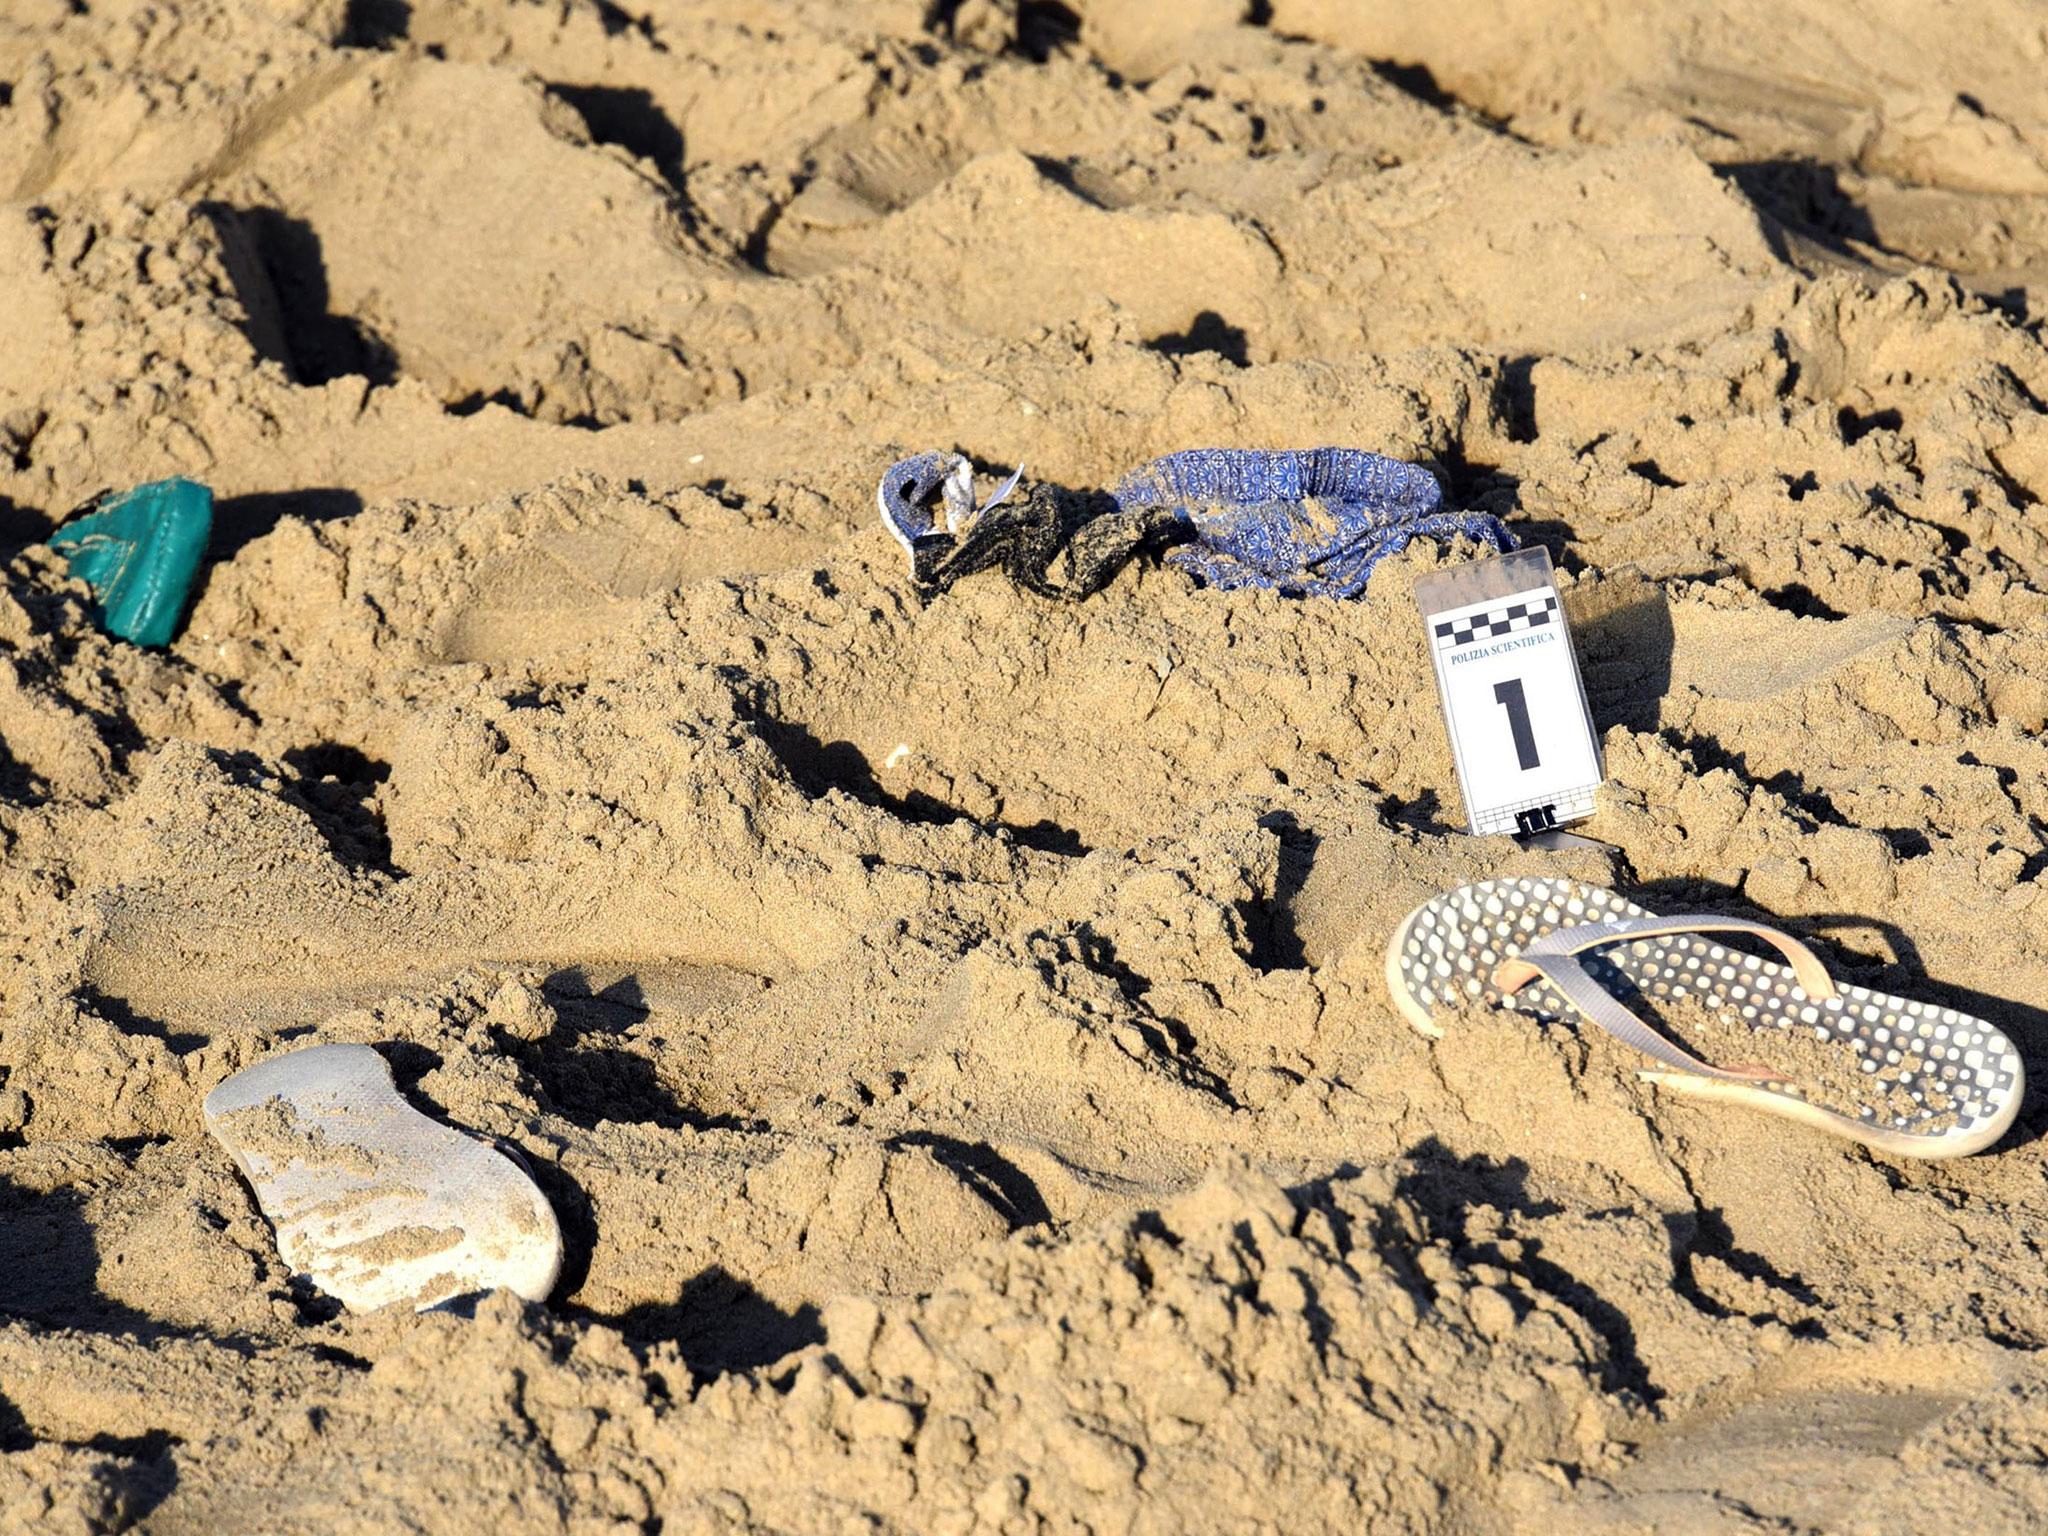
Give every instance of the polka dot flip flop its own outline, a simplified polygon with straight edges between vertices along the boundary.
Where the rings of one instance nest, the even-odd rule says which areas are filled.
[[[2023,1092],[2023,1066],[2011,1041],[1993,1025],[1955,1010],[1835,983],[1812,951],[1790,935],[1747,920],[1700,914],[1658,916],[1603,889],[1555,878],[1509,878],[1471,884],[1425,903],[1407,917],[1390,941],[1385,973],[1394,1001],[1407,1020],[1431,1039],[1442,1035],[1433,1013],[1481,1001],[1548,1022],[1585,1019],[1662,1064],[1641,1074],[1661,1088],[1749,1105],[1900,1156],[1936,1159],[1975,1153],[1997,1142],[2015,1117]],[[1840,1111],[1814,1102],[1812,1090],[1767,1067],[1710,1065],[1651,1027],[1633,1009],[1640,1004],[1689,999],[1756,1032],[1797,1031],[1813,1042],[1850,1052],[1852,1092]],[[1775,946],[1787,963],[1762,960],[1713,941],[1717,933],[1744,933]]]

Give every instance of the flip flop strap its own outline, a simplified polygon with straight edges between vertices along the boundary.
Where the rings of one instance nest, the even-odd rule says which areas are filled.
[[[1716,932],[1744,933],[1768,941],[1785,956],[1799,985],[1814,1001],[1828,1001],[1838,993],[1819,958],[1798,940],[1776,929],[1742,919],[1704,914],[1674,914],[1592,923],[1559,929],[1534,940],[1516,957],[1503,961],[1494,972],[1493,983],[1510,996],[1540,976],[1588,1021],[1641,1052],[1682,1072],[1723,1080],[1743,1082],[1774,1080],[1780,1075],[1756,1069],[1725,1069],[1711,1066],[1654,1030],[1593,979],[1576,957],[1588,949],[1615,942],[1683,933]]]

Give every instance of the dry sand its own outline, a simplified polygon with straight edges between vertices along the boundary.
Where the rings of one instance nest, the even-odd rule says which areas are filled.
[[[1480,1017],[1424,1042],[1382,994],[1381,947],[1412,904],[1458,880],[1544,870],[1782,922],[1853,980],[1983,1013],[2048,1077],[2048,344],[2048,29],[2030,0],[1719,5],[1040,0],[7,0],[0,30],[0,1253],[0,1528],[41,1532],[992,1532],[2020,1530],[2048,1520],[2041,1101],[1995,1152],[1955,1165],[1895,1165],[1777,1121],[1655,1096],[1606,1042]],[[921,606],[870,498],[895,453],[939,446],[1089,488],[1163,450],[1210,445],[1361,445],[1433,464],[1458,504],[1494,509],[1560,561],[1612,782],[1592,832],[1618,851],[1545,854],[1465,837],[1408,588],[1444,551],[1389,562],[1355,605],[1198,591],[1171,569],[1134,569],[1087,605],[1048,605],[989,573]],[[474,1315],[348,1317],[293,1278],[198,1106],[238,1067],[312,1039],[376,1043],[417,1105],[519,1147],[562,1216],[569,1261],[547,1308],[494,1297]],[[159,655],[102,638],[38,537],[86,493],[181,472],[221,493],[216,555],[181,640]]]

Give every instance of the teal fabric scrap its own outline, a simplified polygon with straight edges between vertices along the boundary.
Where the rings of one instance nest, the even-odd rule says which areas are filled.
[[[177,632],[212,532],[213,495],[207,486],[187,479],[175,478],[147,484],[99,501],[95,507],[65,522],[49,540],[50,547],[66,554],[70,574],[86,583],[98,604],[98,621],[104,631],[142,646],[166,646]]]

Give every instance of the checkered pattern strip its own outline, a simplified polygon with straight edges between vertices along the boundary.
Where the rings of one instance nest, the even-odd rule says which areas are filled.
[[[1554,593],[1547,592],[1508,604],[1499,609],[1436,623],[1433,630],[1438,650],[1450,650],[1481,639],[1493,639],[1549,625],[1557,613],[1558,601]]]

